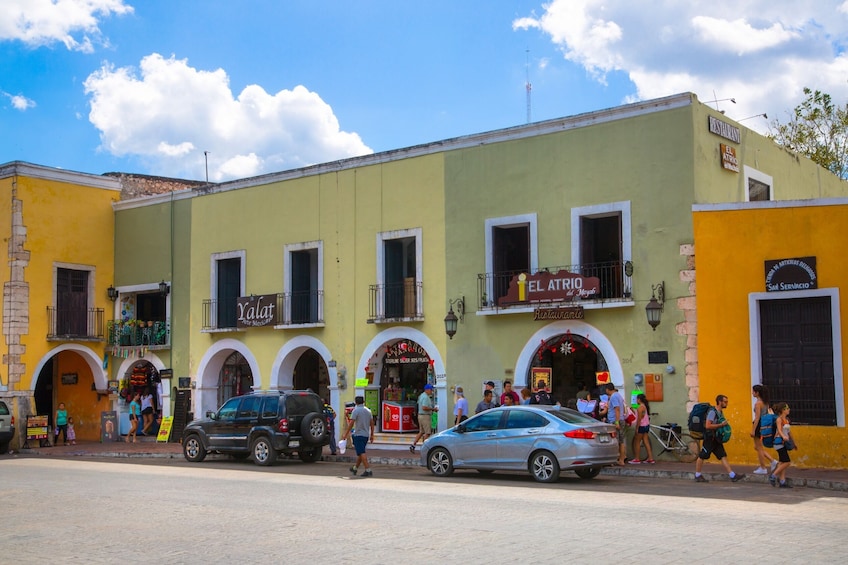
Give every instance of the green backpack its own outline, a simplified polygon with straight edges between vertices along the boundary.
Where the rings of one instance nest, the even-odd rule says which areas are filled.
[[[715,430],[715,436],[718,441],[723,444],[728,442],[730,440],[732,432],[731,426],[729,424],[719,428]],[[718,419],[717,422],[720,423],[726,422],[726,418],[724,417],[723,413],[716,410],[717,415]]]

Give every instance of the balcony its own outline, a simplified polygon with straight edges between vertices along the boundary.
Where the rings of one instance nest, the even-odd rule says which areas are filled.
[[[627,262],[619,261],[581,265],[543,267],[530,275],[547,274],[555,275],[565,272],[585,277],[596,277],[599,281],[599,292],[590,297],[572,299],[563,297],[558,299],[530,300],[529,302],[535,306],[541,304],[554,306],[569,304],[573,302],[583,304],[631,301],[632,292],[631,269],[626,267]],[[478,274],[478,305],[480,310],[488,311],[515,308],[527,308],[528,301],[518,302],[508,296],[513,277],[527,271],[509,271],[505,272]]]
[[[320,325],[324,323],[323,291],[319,290],[309,291],[289,292],[272,295],[275,305],[273,318],[262,326],[295,326]],[[259,327],[254,324],[239,322],[239,300],[228,300],[206,299],[202,305],[202,331],[235,331],[242,328]]]
[[[47,340],[102,340],[104,336],[104,309],[60,309],[47,307],[48,323]]]
[[[368,323],[379,323],[409,321],[423,321],[424,317],[423,311],[422,288],[422,283],[410,277],[405,279],[402,283],[393,283],[370,286],[369,314]]]
[[[107,345],[114,348],[137,348],[141,347],[149,349],[166,349],[170,347],[170,325],[168,321],[110,320],[107,324]]]

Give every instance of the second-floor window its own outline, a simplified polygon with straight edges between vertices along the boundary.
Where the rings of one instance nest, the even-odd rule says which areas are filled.
[[[233,252],[217,253],[212,255],[211,291],[212,305],[207,323],[212,327],[220,329],[237,328],[237,298],[242,296],[245,280],[245,251],[235,251]]]
[[[484,295],[483,300],[484,306],[497,306],[500,298],[505,297],[509,290],[510,282],[515,274],[535,272],[537,267],[536,230],[536,214],[523,215],[490,219],[486,221],[486,281],[483,290]]]
[[[378,302],[377,306],[378,318],[390,319],[395,318],[415,318],[423,315],[422,298],[420,294],[422,280],[422,232],[421,228],[378,233]]]
[[[88,293],[89,271],[64,268],[58,268],[56,272],[56,335],[88,336]]]
[[[323,244],[319,241],[285,245],[284,324],[309,324],[320,323],[323,319]]]

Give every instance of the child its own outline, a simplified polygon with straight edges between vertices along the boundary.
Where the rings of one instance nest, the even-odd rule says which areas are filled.
[[[67,438],[71,445],[76,445],[75,438],[74,422],[72,417],[69,417],[67,421]]]
[[[773,409],[774,413],[778,416],[775,427],[774,447],[777,451],[779,463],[772,474],[769,477],[769,481],[772,486],[778,486],[778,480],[780,488],[793,488],[786,481],[786,470],[790,465],[790,461],[788,444],[791,440],[790,427],[788,416],[790,411],[788,404],[784,402],[775,405]]]
[[[628,462],[631,464],[638,464],[642,463],[655,464],[653,457],[649,436],[650,428],[650,407],[649,402],[644,394],[639,394],[637,397],[638,406],[636,419],[637,427],[633,442],[633,450],[634,458]],[[639,460],[642,443],[645,445],[647,453],[647,459],[643,461]]]

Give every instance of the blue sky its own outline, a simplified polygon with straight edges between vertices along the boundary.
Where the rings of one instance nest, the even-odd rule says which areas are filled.
[[[823,0],[648,1],[630,0],[408,0],[321,1],[317,0],[3,0],[0,4],[0,163],[18,160],[91,173],[122,171],[202,180],[205,176],[204,151],[208,151],[209,179],[215,181],[245,177],[526,123],[526,76],[530,81],[532,121],[567,116],[687,91],[695,92],[702,101],[733,98],[716,104],[730,116],[757,130],[765,133],[774,117],[786,121],[788,111],[801,101],[804,85],[826,91],[840,104],[848,100],[848,60],[843,52],[848,34],[848,2]]]

